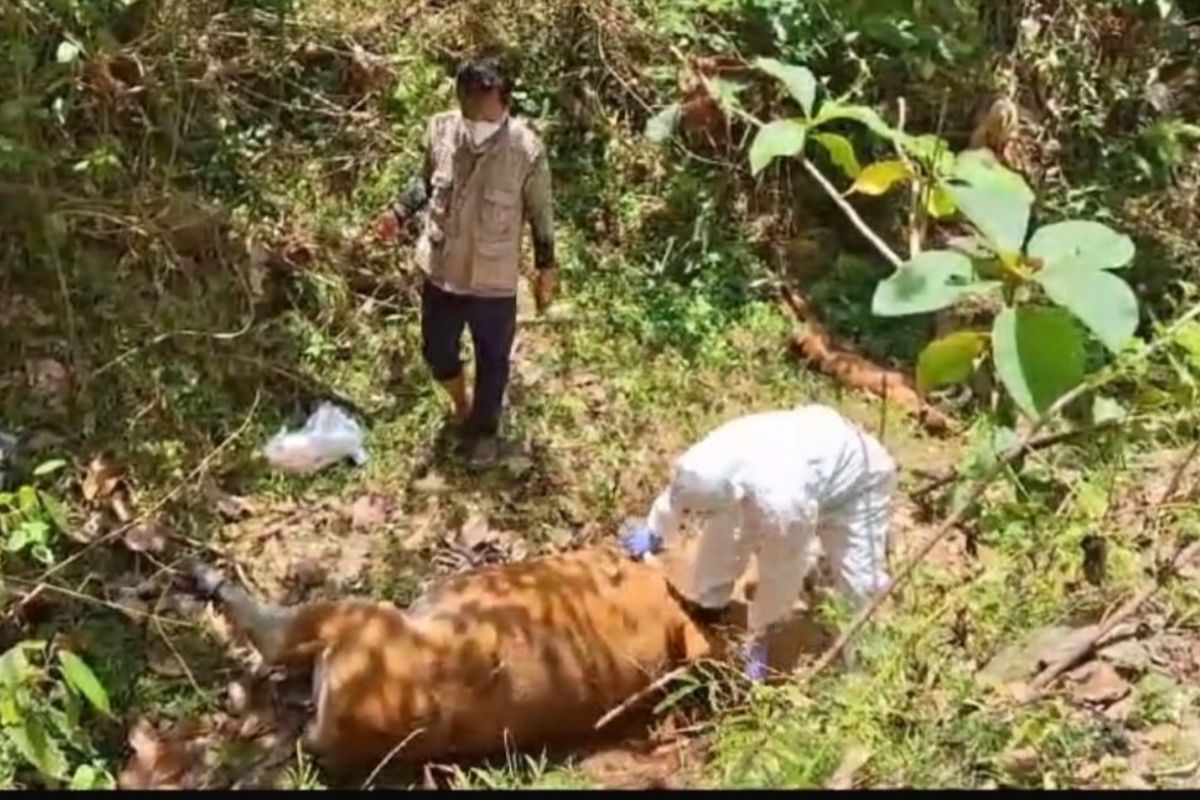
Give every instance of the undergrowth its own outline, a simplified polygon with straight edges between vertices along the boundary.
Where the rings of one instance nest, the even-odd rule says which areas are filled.
[[[1048,20],[1014,57],[997,46],[1020,21],[990,18],[981,3],[810,3],[775,0],[624,0],[601,9],[584,2],[339,3],[23,0],[0,11],[0,432],[20,436],[22,477],[44,494],[6,513],[6,644],[70,632],[64,648],[86,657],[123,722],[148,714],[182,719],[212,708],[229,672],[212,637],[195,630],[132,623],[115,589],[172,566],[98,538],[122,527],[120,516],[87,495],[88,462],[102,451],[121,469],[130,504],[170,530],[177,546],[217,545],[222,519],[204,485],[269,504],[376,493],[399,498],[411,524],[447,533],[474,511],[521,535],[536,553],[611,537],[625,516],[643,513],[675,455],[712,425],[738,414],[810,402],[834,404],[882,437],[905,469],[904,486],[961,461],[962,442],[932,440],[897,412],[802,369],[788,354],[793,321],[776,300],[777,283],[797,277],[829,326],[874,360],[907,365],[930,337],[926,323],[872,318],[869,296],[886,269],[804,179],[779,168],[755,183],[738,154],[650,144],[640,135],[648,118],[676,97],[681,54],[767,54],[804,63],[882,107],[906,92],[910,123],[966,139],[966,100],[989,90],[991,68],[1001,64],[1065,111],[1040,125],[1037,142],[1055,141],[1041,214],[1116,216],[1138,239],[1137,287],[1150,311],[1146,331],[1193,299],[1200,257],[1194,237],[1197,162],[1171,121],[1197,111],[1178,63],[1178,31],[1144,24],[1145,52],[1091,62],[1074,4],[1038,3]],[[714,712],[700,737],[710,754],[698,784],[730,786],[821,786],[856,747],[870,754],[853,779],[869,786],[1062,786],[1120,780],[1123,740],[1112,724],[1057,697],[1026,705],[977,682],[975,672],[1008,644],[1037,627],[1094,618],[1148,577],[1140,523],[1113,524],[1125,494],[1163,468],[1132,465],[1196,430],[1164,421],[1195,404],[1195,340],[1122,382],[1122,402],[1151,421],[1027,459],[982,501],[969,532],[976,555],[923,569],[856,649],[857,667],[805,686],[765,687]],[[424,119],[453,101],[448,69],[466,53],[498,51],[519,76],[518,104],[552,149],[563,295],[556,312],[538,319],[524,297],[508,427],[530,450],[522,464],[482,480],[468,475],[437,437],[447,412],[420,360],[411,247],[381,250],[363,232],[416,164]],[[270,472],[257,450],[282,425],[296,425],[323,398],[350,406],[366,428],[370,462],[299,479]],[[434,567],[400,545],[404,530],[378,534],[360,591],[405,602],[429,583]],[[456,772],[459,786],[588,786],[580,765],[515,755],[495,768]],[[1141,724],[1176,718],[1195,702],[1173,682],[1137,688]],[[88,780],[101,763],[114,776],[125,753],[121,737],[101,724],[74,751]],[[1193,586],[1163,591],[1156,613],[1193,630],[1200,601]],[[1108,540],[1106,580],[1095,586],[1083,577],[1084,540],[1100,530]],[[45,784],[15,750],[0,748],[0,775],[9,786]],[[321,786],[321,774],[299,753],[283,779],[294,788]],[[1150,9],[1108,1],[1092,20],[1152,20]],[[1198,521],[1182,510],[1156,536],[1194,535]],[[40,581],[65,589],[43,605],[23,602]],[[1159,109],[1144,78],[1150,68],[1174,99]],[[1037,769],[1013,771],[1010,753],[1036,749]],[[888,221],[896,212],[880,200],[866,212]],[[1101,779],[1079,777],[1095,762],[1108,764]],[[55,458],[73,469],[30,474]],[[434,475],[448,487],[439,493],[419,488]]]

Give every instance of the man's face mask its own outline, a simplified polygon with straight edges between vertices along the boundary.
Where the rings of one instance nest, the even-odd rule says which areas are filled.
[[[467,130],[472,142],[475,146],[479,146],[488,140],[498,132],[504,120],[493,122],[478,120],[465,120]]]

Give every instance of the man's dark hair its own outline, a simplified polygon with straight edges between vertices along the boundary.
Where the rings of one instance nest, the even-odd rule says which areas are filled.
[[[456,77],[456,91],[461,94],[477,94],[498,91],[503,102],[508,103],[511,97],[512,85],[496,58],[485,58],[468,61],[459,68]]]

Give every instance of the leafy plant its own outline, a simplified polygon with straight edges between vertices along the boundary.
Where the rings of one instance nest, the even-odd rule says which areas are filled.
[[[1138,323],[1138,301],[1131,288],[1111,271],[1128,266],[1136,251],[1131,239],[1096,221],[1071,220],[1043,226],[1028,236],[1034,195],[1022,177],[1001,165],[987,150],[967,151],[954,156],[939,137],[905,135],[889,127],[873,109],[832,99],[815,108],[818,82],[808,69],[763,58],[757,66],[780,82],[800,106],[803,116],[767,122],[759,130],[748,154],[753,172],[760,172],[777,157],[801,156],[809,139],[819,144],[854,183],[850,190],[879,196],[904,181],[915,181],[920,206],[931,218],[961,214],[974,234],[954,241],[952,249],[917,252],[876,287],[871,309],[879,316],[896,317],[936,312],[977,295],[1002,299],[1004,308],[994,319],[991,333],[958,332],[929,344],[918,359],[918,384],[925,391],[965,381],[989,355],[1001,382],[1020,410],[1035,418],[1084,378],[1086,343],[1078,322],[1112,353],[1118,353],[1131,341]],[[836,120],[854,120],[895,145],[899,157],[860,167],[848,139],[816,129]]]
[[[1129,345],[1138,324],[1138,301],[1129,285],[1111,272],[1129,265],[1136,251],[1131,239],[1096,221],[1072,220],[1045,225],[1027,236],[1033,195],[1021,177],[998,164],[985,150],[960,153],[946,191],[973,228],[975,235],[955,242],[955,249],[926,251],[907,261],[877,287],[873,303],[874,313],[890,317],[938,311],[975,294],[1002,297],[1005,307],[994,319],[990,338],[978,333],[957,333],[929,344],[918,363],[918,383],[926,390],[966,380],[988,349],[999,379],[1022,412],[1035,418],[1081,381],[1085,373],[1085,340],[1080,324],[1114,355]]]
[[[106,690],[80,656],[63,649],[53,650],[41,641],[23,641],[0,656],[0,727],[4,731],[0,749],[8,750],[6,761],[23,763],[35,769],[43,782],[51,787],[64,786],[74,789],[115,788],[113,779],[99,758],[81,723],[85,706],[110,719],[112,712]]]
[[[27,553],[36,560],[47,565],[53,563],[54,557],[51,547],[54,533],[65,528],[66,523],[64,510],[56,498],[31,484],[24,484],[12,492],[0,492],[0,534],[3,538],[4,548],[9,553]],[[53,460],[41,464],[32,471],[35,479],[51,475],[67,465],[63,460]]]

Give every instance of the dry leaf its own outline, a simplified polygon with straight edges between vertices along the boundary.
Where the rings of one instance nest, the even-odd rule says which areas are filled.
[[[435,472],[430,472],[429,474],[413,483],[412,487],[416,492],[424,494],[437,494],[446,492],[450,488],[448,482],[439,474]]]
[[[80,544],[90,544],[104,533],[105,525],[105,516],[103,512],[92,511],[81,525],[68,525],[63,532],[72,540]]]
[[[150,654],[147,664],[151,671],[162,677],[173,678],[183,677],[186,673],[176,656],[166,650],[153,650]]]
[[[133,753],[118,777],[118,788],[125,790],[169,789],[202,788],[203,777],[194,773],[202,764],[203,749],[187,735],[195,727],[184,724],[174,726],[170,732],[162,733],[143,717],[130,730],[128,741]]]
[[[841,763],[826,784],[825,788],[832,790],[850,790],[854,788],[857,774],[869,760],[872,754],[871,749],[856,745],[850,747],[844,755]]]
[[[82,484],[82,492],[85,500],[92,502],[104,499],[113,493],[120,483],[122,476],[120,468],[109,455],[101,453],[95,456],[90,462]]]
[[[113,494],[110,502],[110,506],[114,514],[121,523],[127,523],[133,518],[133,514],[129,508],[123,493],[118,491]]]
[[[257,510],[256,504],[246,498],[227,493],[210,481],[204,486],[204,493],[207,499],[214,505],[221,516],[228,521],[235,521],[253,515]]]
[[[151,521],[144,521],[132,527],[123,537],[125,545],[133,552],[161,553],[165,549],[169,536],[168,531],[159,523]]]
[[[134,588],[122,587],[117,590],[114,602],[119,606],[119,610],[135,623],[143,623],[149,616],[151,609],[151,605],[139,596]]]
[[[368,494],[360,497],[353,502],[348,510],[352,527],[367,530],[378,527],[386,522],[388,516],[389,504],[385,498],[375,495]]]
[[[1107,705],[1122,699],[1130,693],[1131,687],[1117,672],[1112,665],[1104,661],[1093,661],[1067,674],[1071,684],[1071,696],[1077,702],[1098,705]]]
[[[482,546],[495,539],[495,534],[490,530],[486,516],[478,513],[473,513],[459,531],[459,542],[466,549],[471,550]]]
[[[239,680],[231,683],[227,686],[226,693],[226,708],[229,713],[237,715],[246,711],[249,701],[249,693],[245,684]]]
[[[27,379],[30,391],[37,398],[58,403],[62,401],[70,390],[71,381],[70,376],[65,366],[60,362],[53,359],[34,359],[26,362],[25,366]]]

